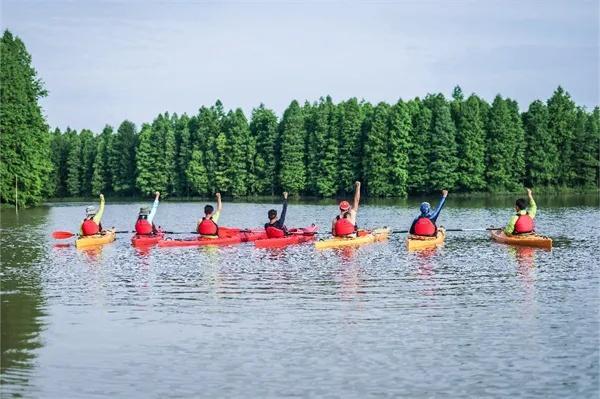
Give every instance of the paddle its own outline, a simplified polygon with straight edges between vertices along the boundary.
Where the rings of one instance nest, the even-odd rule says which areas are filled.
[[[76,233],[74,233],[66,231],[55,231],[51,234],[53,238],[58,239],[65,239],[70,238],[76,235]],[[133,231],[125,230],[121,230],[119,231],[115,231],[115,233],[129,233]]]
[[[491,227],[489,228],[483,228],[463,229],[445,229],[446,232],[459,232],[478,231],[489,231],[502,230],[502,228],[499,228]],[[395,230],[390,232],[393,234],[409,233],[409,230]]]

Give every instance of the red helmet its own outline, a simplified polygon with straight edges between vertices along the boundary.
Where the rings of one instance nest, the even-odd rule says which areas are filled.
[[[341,201],[339,205],[340,210],[343,211],[348,211],[350,208],[351,207],[348,201]]]

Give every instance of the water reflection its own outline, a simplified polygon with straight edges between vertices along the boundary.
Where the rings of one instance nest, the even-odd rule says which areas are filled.
[[[2,394],[17,394],[28,385],[29,373],[35,362],[36,350],[41,347],[40,334],[44,326],[43,317],[45,316],[40,277],[36,270],[28,266],[42,261],[43,246],[47,241],[43,239],[41,226],[47,222],[47,208],[40,208],[33,210],[23,211],[17,216],[10,210],[3,210],[0,216],[2,231],[0,246],[1,271],[2,275],[0,286],[1,296],[1,376],[0,381]],[[22,274],[22,268],[29,268],[28,273]]]

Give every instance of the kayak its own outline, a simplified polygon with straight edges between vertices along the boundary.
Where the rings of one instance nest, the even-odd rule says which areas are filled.
[[[512,245],[535,247],[547,249],[551,249],[553,244],[551,238],[544,236],[536,234],[520,235],[508,236],[502,231],[491,231],[491,238],[495,241],[501,243]]]
[[[75,243],[77,248],[82,248],[87,247],[98,246],[110,243],[114,241],[116,236],[115,230],[114,229],[110,230],[106,230],[101,233],[89,236],[79,236]]]
[[[381,228],[370,231],[366,234],[361,236],[359,231],[359,236],[350,238],[340,237],[335,237],[328,239],[322,240],[315,243],[315,248],[318,249],[335,248],[340,247],[353,246],[366,244],[387,239],[390,231],[388,228]]]
[[[446,235],[445,230],[443,227],[438,228],[437,234],[435,237],[412,235],[412,234],[408,236],[406,241],[407,247],[409,251],[414,250],[430,248],[434,248],[444,243]]]
[[[161,230],[155,234],[145,235],[139,235],[137,234],[132,237],[131,241],[132,245],[138,247],[151,246],[156,244],[160,241],[164,239],[164,234]]]
[[[168,238],[161,240],[156,244],[160,247],[178,247],[201,246],[207,246],[230,245],[238,244],[240,243],[254,241],[266,238],[266,232],[253,232],[255,231],[246,232],[242,231],[234,235],[215,238],[199,237],[195,237],[180,239],[174,239]]]
[[[285,237],[277,238],[268,238],[255,241],[255,248],[279,248],[291,245],[299,244],[313,240],[316,238],[316,233],[319,227],[312,225],[306,228],[290,229],[289,232],[291,234]]]

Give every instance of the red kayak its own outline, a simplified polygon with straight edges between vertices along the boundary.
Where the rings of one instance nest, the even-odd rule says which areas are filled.
[[[140,247],[152,246],[158,243],[164,239],[164,234],[161,230],[155,234],[145,235],[139,235],[137,234],[132,237],[131,241],[133,246]]]
[[[247,242],[259,240],[266,238],[266,232],[250,231],[244,231],[242,230],[236,234],[225,236],[220,236],[217,238],[195,237],[182,239],[164,239],[158,242],[158,247],[177,247],[200,246],[232,245]],[[221,228],[219,230],[221,234]]]
[[[280,238],[268,238],[259,240],[255,242],[255,248],[281,248],[286,246],[298,244],[310,241],[316,239],[316,234],[318,227],[314,225],[304,228],[292,229],[288,230],[290,235]]]

